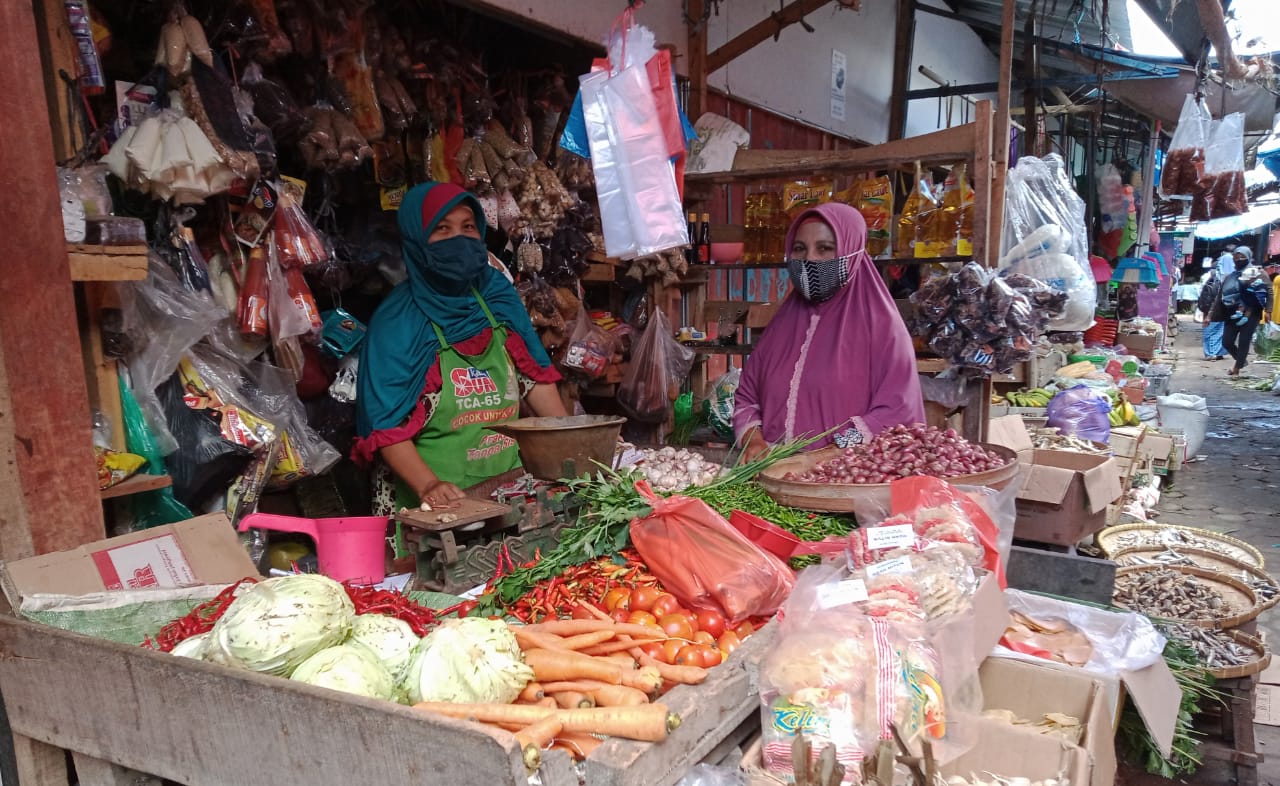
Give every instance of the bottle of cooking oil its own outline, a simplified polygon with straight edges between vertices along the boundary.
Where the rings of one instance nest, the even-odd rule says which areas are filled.
[[[900,258],[928,256],[923,246],[926,239],[921,229],[921,213],[931,214],[936,204],[927,181],[923,174],[921,165],[917,161],[912,190],[904,201],[902,210],[897,219],[897,232],[894,241],[894,256]],[[917,249],[918,239],[921,247]]]
[[[769,187],[759,195],[760,201],[758,205],[761,243],[761,252],[760,263],[780,263],[786,254],[785,243],[785,236],[788,226],[787,216],[782,209],[781,193],[774,187]]]
[[[760,245],[761,241],[760,224],[760,192],[758,187],[748,186],[744,201],[744,244],[742,261],[746,264],[753,264],[760,261],[761,252]]]
[[[937,218],[931,227],[930,239],[937,256],[952,256],[972,253],[972,225],[973,193],[966,178],[966,163],[960,162],[953,166],[945,181],[941,205]],[[963,237],[968,251],[961,251],[961,241]],[[967,235],[965,234],[966,214],[967,204]]]

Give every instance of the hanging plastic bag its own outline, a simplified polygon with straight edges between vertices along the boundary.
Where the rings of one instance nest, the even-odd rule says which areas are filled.
[[[579,303],[578,315],[575,320],[566,352],[560,364],[562,370],[570,374],[591,379],[596,379],[603,375],[611,362],[617,346],[614,336],[593,322],[583,306]]]
[[[733,417],[735,409],[735,395],[740,382],[741,368],[734,367],[715,381],[709,395],[705,401],[707,420],[717,435],[724,439],[732,441],[734,437],[733,424]]]
[[[660,423],[665,420],[670,403],[679,395],[679,388],[684,376],[674,376],[681,365],[685,366],[685,377],[688,369],[687,363],[693,356],[693,351],[672,339],[670,326],[664,313],[656,311],[638,342],[633,349],[630,366],[618,390],[617,399],[620,406],[629,417],[645,423]]]
[[[1205,159],[1209,125],[1212,117],[1207,107],[1202,100],[1197,100],[1194,94],[1189,94],[1185,97],[1178,124],[1162,167],[1160,190],[1163,198],[1192,198],[1199,190],[1199,185],[1205,174]]]
[[[280,202],[275,217],[272,231],[280,265],[286,268],[297,267],[301,268],[324,265],[328,260],[330,253],[315,227],[305,214],[292,188],[285,186],[280,190]]]
[[[636,489],[652,507],[651,514],[631,522],[629,532],[632,542],[644,561],[666,589],[692,609],[721,611],[734,625],[750,617],[772,616],[786,599],[794,583],[794,575],[780,559],[756,546],[703,501],[678,495],[665,498],[657,496],[646,481],[636,482]]]
[[[1239,215],[1248,211],[1244,166],[1244,131],[1245,117],[1243,113],[1233,113],[1225,116],[1216,125],[1205,155],[1205,177],[1201,184],[1202,191],[1206,192],[1209,205],[1208,218],[1213,219]]]
[[[1048,427],[1059,429],[1063,435],[1105,444],[1109,444],[1111,429],[1109,419],[1111,402],[1105,393],[1085,385],[1077,385],[1054,396],[1047,407]]]
[[[1097,289],[1089,262],[1084,202],[1075,192],[1060,156],[1052,154],[1043,158],[1024,157],[1008,172],[1005,216],[1000,269],[1039,280],[1068,295],[1063,314],[1049,322],[1049,329],[1056,331],[1083,331],[1091,327],[1097,302]]]
[[[121,374],[119,381],[123,423],[127,450],[146,459],[147,465],[143,473],[161,476],[167,472],[164,456],[152,434],[141,409],[130,387]],[[194,516],[189,509],[174,498],[172,487],[133,495],[129,499],[132,529],[144,529],[186,520]]]

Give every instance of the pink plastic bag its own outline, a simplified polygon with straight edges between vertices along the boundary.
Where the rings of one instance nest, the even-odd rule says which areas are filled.
[[[652,573],[670,593],[691,608],[721,611],[732,624],[757,616],[771,617],[787,598],[794,584],[794,574],[781,560],[752,543],[703,501],[678,495],[665,498],[657,496],[645,481],[639,481],[635,489],[654,507],[651,514],[630,523],[630,539]]]

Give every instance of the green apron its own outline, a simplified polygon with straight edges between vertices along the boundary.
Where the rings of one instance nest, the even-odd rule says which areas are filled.
[[[439,360],[442,383],[439,399],[423,429],[414,440],[418,453],[439,479],[465,489],[517,468],[520,464],[517,444],[510,438],[493,432],[484,426],[517,419],[519,415],[519,382],[513,365],[505,349],[507,330],[493,316],[483,299],[473,291],[493,330],[490,342],[481,354],[471,357],[462,355],[447,342],[440,328],[431,322],[440,344]],[[396,479],[396,508],[416,508],[420,503],[417,492]]]

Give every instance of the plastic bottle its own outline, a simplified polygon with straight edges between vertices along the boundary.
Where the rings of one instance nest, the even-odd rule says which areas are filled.
[[[913,188],[905,200],[897,221],[897,231],[894,241],[894,256],[900,258],[906,258],[925,255],[914,252],[918,235],[921,208],[932,205],[933,201],[928,184],[923,176],[920,164],[917,162]]]

